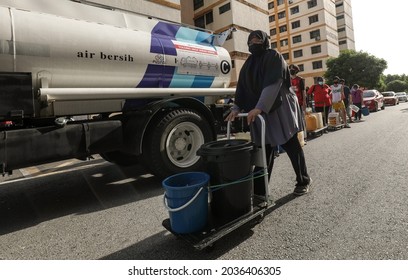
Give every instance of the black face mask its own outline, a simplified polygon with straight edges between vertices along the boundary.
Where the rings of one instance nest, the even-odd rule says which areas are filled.
[[[297,71],[293,70],[288,71],[290,72],[290,75],[295,75],[297,73],[295,72]]]
[[[258,56],[262,54],[265,50],[264,51],[263,45],[259,44],[254,44],[249,46],[249,50],[252,55]]]

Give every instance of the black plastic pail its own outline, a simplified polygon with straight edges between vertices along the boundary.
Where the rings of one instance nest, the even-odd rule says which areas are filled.
[[[253,169],[252,158],[252,154],[255,148],[253,143],[246,140],[231,139],[233,140],[223,140],[210,142],[202,145],[197,153],[203,160],[206,167],[206,171],[210,176],[210,186],[222,186],[211,189],[211,211],[214,217],[223,221],[227,221],[232,220],[249,212],[252,210],[252,205],[253,181],[252,175]]]

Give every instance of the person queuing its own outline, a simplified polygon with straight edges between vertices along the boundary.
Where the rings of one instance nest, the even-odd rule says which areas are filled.
[[[299,104],[301,108],[303,124],[306,129],[305,119],[306,105],[306,96],[304,79],[300,76],[298,74],[299,70],[300,70],[298,66],[293,64],[292,63],[289,67],[290,77],[292,89],[295,92],[298,99]],[[306,143],[307,137],[307,132],[305,129],[303,135],[304,139],[304,143]]]
[[[345,105],[343,101],[345,98],[342,84],[339,84],[339,80],[340,80],[338,76],[336,76],[333,81],[333,85],[331,85],[331,89],[332,105],[333,110],[340,113],[345,128],[350,128],[349,124],[347,122],[346,114]]]
[[[361,112],[363,100],[363,92],[360,88],[358,84],[354,84],[351,90],[352,101],[354,105],[358,107],[359,108],[358,112],[355,113],[355,121],[360,121],[362,118],[362,112]]]
[[[251,54],[245,62],[240,72],[235,95],[235,103],[225,121],[233,121],[241,111],[248,113],[247,120],[248,124],[252,124],[250,131],[252,139],[257,145],[261,146],[261,127],[257,116],[261,114],[265,118],[266,128],[266,135],[265,135],[268,176],[270,178],[274,162],[273,149],[278,145],[282,146],[288,155],[296,175],[296,186],[293,192],[294,195],[302,195],[308,192],[312,181],[308,173],[303,150],[296,134],[303,130],[301,111],[296,95],[291,89],[289,69],[282,55],[274,50],[270,49],[268,34],[259,30],[250,32],[247,43]],[[256,178],[254,182],[254,195],[265,195],[264,178]],[[254,172],[261,171],[263,167],[256,167]]]
[[[323,116],[323,120],[324,126],[327,126],[328,122],[328,116],[331,105],[332,104],[330,96],[331,89],[328,85],[324,83],[324,81],[323,77],[317,77],[316,82],[315,84],[311,86],[307,92],[308,95],[314,95],[314,99],[315,111],[318,112],[322,112]]]
[[[349,119],[349,123],[353,123],[353,119],[352,119],[350,106],[352,103],[352,98],[350,89],[346,84],[345,86],[345,81],[344,79],[340,79],[339,81],[342,85],[343,87],[344,97],[345,97],[343,101],[344,103],[347,116]]]

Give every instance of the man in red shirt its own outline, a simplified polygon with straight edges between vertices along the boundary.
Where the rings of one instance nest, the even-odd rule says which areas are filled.
[[[297,98],[298,98],[299,104],[302,109],[303,113],[305,111],[306,107],[306,98],[304,80],[302,77],[297,75],[299,71],[299,67],[297,65],[291,64],[289,67],[292,88],[296,94]]]
[[[332,105],[330,95],[331,88],[328,85],[324,83],[323,77],[317,77],[316,82],[316,84],[312,85],[309,89],[307,93],[309,95],[314,94],[315,111],[318,112],[322,112],[323,114],[323,118],[324,126],[327,126],[328,121],[328,117],[330,106]]]

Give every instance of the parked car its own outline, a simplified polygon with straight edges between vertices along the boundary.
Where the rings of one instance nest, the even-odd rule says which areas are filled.
[[[12,121],[3,121],[1,122],[0,123],[0,128],[10,127],[14,124],[13,123]]]
[[[377,112],[377,111],[382,109],[383,111],[385,108],[384,98],[383,96],[379,91],[374,89],[369,89],[371,90],[364,90],[363,95],[363,102],[365,106],[370,110],[368,111],[373,111]]]
[[[387,91],[382,93],[383,97],[384,95],[384,103],[387,105],[391,105],[395,106],[395,105],[399,104],[399,100],[394,91]]]
[[[407,93],[403,92],[397,92],[396,95],[401,103],[401,101],[407,102],[408,100],[408,98]]]

